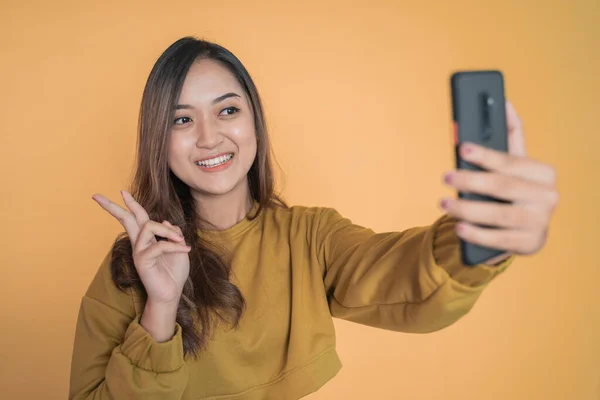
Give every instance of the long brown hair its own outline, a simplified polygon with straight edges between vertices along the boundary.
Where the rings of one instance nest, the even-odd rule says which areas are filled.
[[[251,76],[237,57],[220,45],[192,37],[184,37],[175,42],[159,57],[149,75],[142,98],[138,124],[138,141],[135,173],[130,189],[133,196],[144,208],[152,220],[160,222],[166,220],[182,229],[186,241],[192,248],[190,252],[190,274],[184,286],[176,319],[182,328],[184,353],[188,356],[196,356],[205,348],[215,324],[220,320],[238,326],[245,304],[241,291],[229,281],[230,267],[224,260],[224,255],[212,244],[197,234],[201,216],[197,215],[197,207],[188,187],[170,171],[167,160],[167,149],[175,108],[187,73],[192,64],[199,59],[210,59],[218,62],[232,73],[245,91],[252,108],[257,139],[257,154],[248,174],[251,198],[259,204],[257,212],[248,218],[256,218],[265,207],[287,206],[274,192],[274,181],[271,150],[261,100]],[[116,239],[112,250],[111,269],[113,281],[120,290],[131,288],[147,296],[133,263],[132,248],[129,239],[124,232]]]

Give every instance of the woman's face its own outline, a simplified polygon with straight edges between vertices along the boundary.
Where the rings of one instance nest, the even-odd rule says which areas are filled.
[[[252,109],[244,91],[232,73],[216,61],[204,59],[195,62],[191,67],[184,82],[181,94],[177,102],[176,111],[170,134],[168,161],[170,169],[182,181],[189,186],[194,195],[207,196],[222,195],[235,191],[245,195],[247,191],[247,174],[255,158],[257,150],[257,143]]]

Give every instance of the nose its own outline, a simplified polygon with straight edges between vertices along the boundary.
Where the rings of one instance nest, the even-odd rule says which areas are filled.
[[[196,145],[198,148],[209,149],[214,149],[220,145],[223,142],[224,138],[219,130],[219,126],[214,121],[209,118],[204,118],[201,123],[197,125],[197,134]]]

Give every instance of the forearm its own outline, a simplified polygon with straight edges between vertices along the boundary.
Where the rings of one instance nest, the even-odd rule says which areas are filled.
[[[132,322],[129,316],[94,299],[84,298],[78,321],[71,367],[71,376],[69,398],[74,400],[159,399],[169,398],[180,399],[187,385],[188,372],[184,359],[181,327],[176,324],[172,331],[162,325],[160,317],[152,319],[166,331],[170,331],[171,339],[159,343],[141,324],[135,316]],[[149,311],[146,317],[152,317],[160,313]]]
[[[510,264],[510,257],[494,267],[482,265],[472,267],[464,265],[461,260],[459,239],[455,233],[455,220],[445,216],[438,219],[433,225],[413,228],[403,231],[376,234],[359,226],[346,223],[336,233],[336,237],[329,242],[327,272],[324,281],[329,295],[330,309],[333,316],[381,328],[411,332],[428,332],[440,329],[455,322],[470,310],[485,287]]]

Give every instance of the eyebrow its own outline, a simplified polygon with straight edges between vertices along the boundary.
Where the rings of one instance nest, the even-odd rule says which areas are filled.
[[[211,102],[213,105],[223,101],[227,99],[228,98],[235,97],[240,98],[242,97],[238,94],[233,92],[229,92],[216,98]],[[194,107],[190,105],[186,104],[180,104],[176,105],[175,110],[186,109],[193,109]]]

